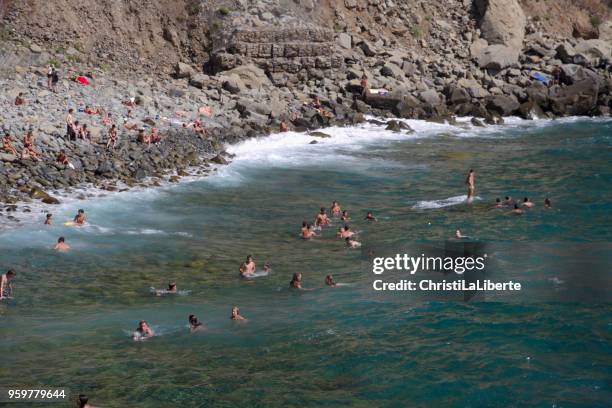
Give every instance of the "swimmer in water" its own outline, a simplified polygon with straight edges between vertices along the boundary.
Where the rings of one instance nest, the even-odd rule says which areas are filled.
[[[167,292],[172,293],[177,293],[177,286],[175,282],[169,282]]]
[[[141,320],[137,328],[133,333],[132,339],[137,340],[142,340],[147,339],[154,336],[154,332],[153,331],[145,320]]]
[[[5,274],[1,275],[0,280],[0,299],[3,299],[7,298],[12,297],[12,289],[11,280],[15,278],[16,274],[15,270],[9,269]]]
[[[505,196],[505,198],[503,204],[507,206],[512,206],[514,205],[514,201],[511,196]]]
[[[321,207],[320,212],[316,217],[315,221],[315,225],[316,227],[320,227],[329,225],[330,221],[326,213],[325,207]]]
[[[496,198],[496,201],[494,206],[492,207],[495,208],[503,208],[503,205],[500,198]]]
[[[231,313],[230,319],[236,321],[246,321],[247,319],[240,314],[240,311],[238,307],[234,305],[232,308]]]
[[[523,200],[522,206],[527,207],[525,208],[530,208],[534,207],[534,203],[527,197],[524,197],[524,202]]]
[[[345,225],[343,229],[340,232],[340,237],[343,238],[347,238],[351,237],[355,234],[352,230],[351,232],[349,225]]]
[[[61,252],[65,252],[69,250],[70,248],[70,246],[69,245],[65,243],[65,239],[62,235],[62,237],[59,237],[57,242],[55,246],[54,245],[54,249]]]
[[[314,231],[314,226],[311,224],[307,224],[307,226],[305,230],[303,228],[301,236],[302,239],[309,239],[317,235],[316,234]]]
[[[345,210],[342,211],[341,221],[346,222],[350,219],[350,218],[347,211]]]
[[[245,262],[244,262],[240,265],[240,269],[239,269],[241,278],[242,277],[249,277],[253,275],[255,273],[256,265],[251,255],[248,255],[246,258]]]
[[[198,320],[196,316],[192,314],[190,314],[188,318],[189,326],[189,332],[192,333],[198,331],[204,330],[205,326],[200,322]]]
[[[88,402],[88,398],[86,395],[82,394],[81,393],[78,397],[77,402],[77,406],[80,408],[95,408],[90,404]]]
[[[337,217],[341,215],[342,211],[337,201],[333,201],[332,205],[330,209],[332,216]]]
[[[303,221],[302,224],[301,231],[300,235],[303,236],[304,234],[308,229],[308,225],[306,221]]]
[[[520,208],[519,208],[518,204],[514,204],[514,208],[510,211],[514,214],[519,215],[523,214],[523,210]]]
[[[350,237],[348,237],[345,239],[346,245],[347,247],[352,248],[357,248],[361,247],[361,243],[355,240]]]
[[[46,218],[44,222],[44,225],[52,225],[52,214],[48,213],[47,215],[46,213]]]
[[[545,198],[544,203],[544,208],[548,209],[552,208],[552,203],[550,199],[549,198]]]
[[[336,287],[336,284],[334,280],[332,275],[327,275],[325,279],[325,284],[328,286],[332,287]]]
[[[292,277],[292,279],[290,282],[289,287],[295,289],[302,289],[301,282],[302,284],[302,274],[298,272],[295,272]]]
[[[73,222],[78,225],[84,225],[86,221],[86,217],[85,212],[83,209],[79,209],[76,216],[74,217]]]
[[[266,261],[263,266],[263,271],[264,273],[268,273],[270,270],[271,269],[270,266],[269,262]]]
[[[459,228],[458,230],[457,228],[455,235],[455,237],[459,239],[466,238],[468,237],[466,236],[464,236]]]
[[[370,211],[368,211],[364,219],[364,220],[374,222],[378,221],[376,217],[374,217],[372,212]]]
[[[470,169],[468,174],[466,178],[467,192],[467,201],[469,202],[473,201],[475,189],[475,173],[473,169]]]

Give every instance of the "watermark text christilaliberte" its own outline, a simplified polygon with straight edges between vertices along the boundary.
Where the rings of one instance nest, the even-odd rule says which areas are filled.
[[[375,257],[372,262],[372,273],[378,277],[372,283],[374,290],[379,291],[521,291],[521,283],[513,281],[496,282],[489,279],[464,279],[471,273],[482,273],[486,267],[487,255],[479,256],[427,256],[423,254],[419,256],[411,256],[407,254],[397,254],[393,257]],[[454,273],[446,279],[434,279],[426,277],[413,281],[413,276],[420,272],[440,272],[445,274]],[[397,271],[408,273],[411,279],[401,279],[387,282],[381,275],[388,271]]]

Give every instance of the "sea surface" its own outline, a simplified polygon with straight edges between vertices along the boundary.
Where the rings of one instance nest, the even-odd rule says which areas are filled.
[[[67,199],[53,210],[55,226],[43,226],[44,214],[35,209],[23,227],[0,232],[0,271],[15,268],[14,298],[0,303],[0,388],[67,388],[72,395],[85,392],[96,407],[442,407],[607,407],[612,406],[612,311],[610,266],[612,253],[612,120],[569,118],[555,121],[510,119],[501,127],[473,128],[465,118],[455,126],[408,120],[415,133],[392,133],[377,125],[324,129],[330,139],[286,132],[227,147],[236,157],[213,176],[155,189],[103,194],[88,200]],[[425,294],[373,291],[371,259],[375,253],[418,252],[453,241],[457,229],[487,249],[492,279],[521,281],[524,291],[450,300]],[[309,242],[298,238],[302,220],[312,221],[321,206],[328,208],[335,199],[348,211],[362,249],[347,249],[334,232],[343,224],[338,220]],[[506,209],[491,209],[496,197],[531,198],[536,206],[518,217]],[[238,278],[238,266],[249,253],[260,267],[268,260],[272,269],[268,276],[247,280]],[[129,337],[141,318],[149,321],[157,336],[138,343]],[[476,201],[466,204],[465,177],[470,167],[476,171]],[[65,226],[79,208],[85,209],[89,222],[85,227]],[[164,289],[171,280],[177,283],[179,295],[153,296],[151,287]],[[292,291],[287,287],[293,272],[302,272],[305,291]],[[190,335],[187,315],[195,314],[208,329]],[[50,248],[61,235],[72,248],[69,253],[57,253]],[[229,319],[234,304],[249,321],[240,324]],[[323,283],[329,273],[342,285],[331,289]],[[364,222],[365,211],[373,211],[379,222]],[[384,273],[379,279],[399,280],[402,273]],[[542,207],[546,196],[552,200],[552,209]]]

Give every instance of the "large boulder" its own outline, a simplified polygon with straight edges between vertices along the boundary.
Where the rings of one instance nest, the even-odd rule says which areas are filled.
[[[580,42],[574,47],[576,54],[574,57],[574,62],[578,64],[590,66],[597,66],[602,61],[609,61],[612,53],[612,43],[599,39],[592,39],[590,40],[584,40]]]
[[[526,22],[526,18],[522,9],[517,0],[476,0],[475,2],[478,12],[482,17],[480,21],[481,36],[488,41],[489,44],[501,44],[521,50],[524,38]]]
[[[550,89],[549,94],[551,109],[556,115],[587,115],[593,113],[597,106],[597,100],[600,84],[595,78],[589,77],[568,86],[563,87],[559,86],[555,86]]]
[[[427,89],[429,90],[424,91],[419,94],[419,98],[426,104],[430,106],[435,106],[439,105],[442,101],[440,96],[437,91],[436,91],[432,89]]]
[[[489,92],[484,88],[483,88],[479,82],[474,79],[462,78],[457,83],[458,86],[464,88],[468,92],[471,97],[476,98],[483,98],[489,96]]]
[[[192,76],[195,72],[192,67],[184,63],[180,62],[178,62],[175,66],[175,77],[180,78],[188,78]]]
[[[486,106],[488,110],[496,113],[502,116],[508,116],[512,114],[519,109],[520,105],[516,97],[512,96],[500,95],[498,96],[492,96],[487,99]]]
[[[477,58],[478,65],[482,68],[493,71],[499,71],[508,67],[516,66],[519,58],[520,48],[511,47],[501,44],[494,44],[488,46]]]
[[[233,77],[240,81],[248,89],[258,89],[272,86],[271,82],[263,70],[252,64],[243,65],[227,71],[223,72],[223,75],[227,77]]]
[[[569,85],[576,83],[587,78],[592,78],[596,81],[599,81],[598,75],[594,72],[590,70],[579,65],[573,64],[564,64],[560,66],[560,79],[564,84]]]

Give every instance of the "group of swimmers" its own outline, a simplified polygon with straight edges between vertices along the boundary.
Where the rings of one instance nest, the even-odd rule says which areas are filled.
[[[525,196],[522,203],[516,202],[510,196],[506,196],[503,201],[498,197],[493,208],[503,209],[501,208],[511,208],[511,213],[518,215],[524,214],[524,209],[532,209],[535,205],[531,199]],[[548,209],[552,208],[552,201],[548,197],[544,199],[544,209]]]

